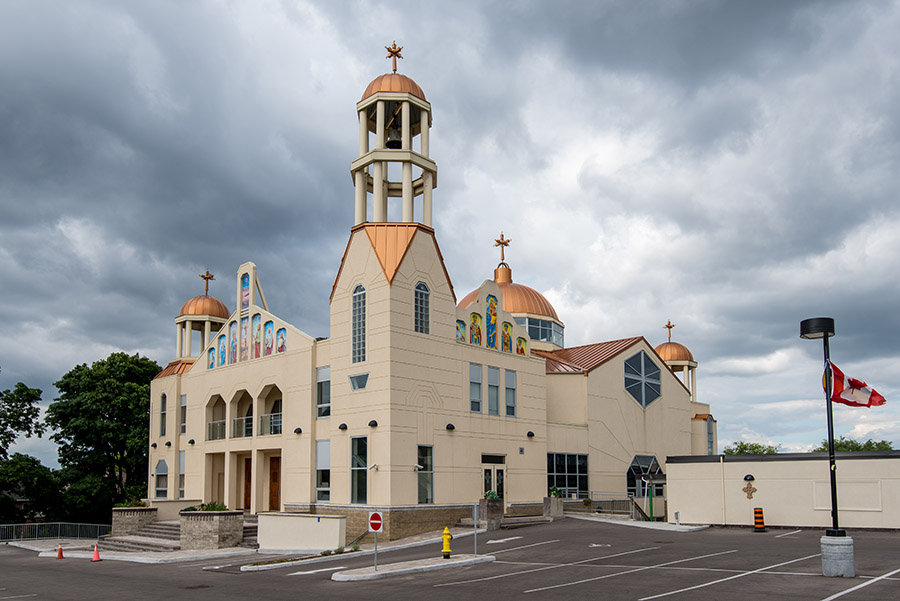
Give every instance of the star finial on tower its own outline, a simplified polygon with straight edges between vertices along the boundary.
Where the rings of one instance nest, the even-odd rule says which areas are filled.
[[[495,240],[494,246],[497,247],[499,246],[501,251],[501,262],[505,262],[505,255],[504,251],[507,246],[511,243],[511,239],[504,239],[504,235],[502,231],[500,238]]]
[[[668,341],[671,342],[671,336],[672,330],[675,326],[676,325],[671,323],[671,320],[667,320],[667,325],[666,323],[663,327],[667,329],[668,329]]]
[[[199,277],[205,281],[205,295],[208,295],[208,291],[209,281],[215,280],[214,276],[210,273],[208,269],[207,269],[205,274],[200,274]]]
[[[386,58],[391,58],[393,71],[395,74],[397,71],[397,58],[403,58],[400,53],[403,48],[396,45],[396,41],[393,41],[392,46],[385,46],[385,48],[388,52]]]

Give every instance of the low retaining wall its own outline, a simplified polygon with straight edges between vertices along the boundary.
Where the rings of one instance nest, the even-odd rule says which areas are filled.
[[[160,521],[171,521],[180,519],[180,512],[187,507],[200,505],[203,501],[199,499],[190,500],[181,499],[177,500],[149,500],[149,506],[158,510],[157,519]]]
[[[263,513],[258,515],[258,540],[260,552],[307,551],[333,550],[346,545],[346,516],[316,515],[301,513]]]
[[[349,541],[368,530],[368,516],[370,511],[380,511],[384,518],[384,532],[378,537],[384,540],[395,540],[422,533],[441,530],[445,527],[453,527],[463,518],[472,518],[473,504],[396,506],[388,507],[361,505],[333,505],[329,504],[303,505],[285,504],[286,509],[292,510],[309,508],[309,512],[314,515],[323,515],[344,516],[346,520],[346,535]],[[368,542],[374,540],[374,535],[367,534],[361,541]]]
[[[182,550],[211,549],[233,547],[239,545],[243,538],[243,511],[223,511],[219,512],[201,511],[181,513],[180,545]]]
[[[158,508],[150,507],[134,507],[130,508],[113,508],[112,513],[112,536],[117,536],[133,534],[145,526],[157,520]]]

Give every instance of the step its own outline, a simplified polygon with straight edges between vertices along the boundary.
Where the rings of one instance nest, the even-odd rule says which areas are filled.
[[[103,538],[99,541],[100,550],[115,551],[124,551],[129,552],[140,551],[161,552],[172,551],[180,549],[180,544],[174,544],[170,541],[161,541],[160,539],[140,536],[136,535],[125,535],[117,537]]]

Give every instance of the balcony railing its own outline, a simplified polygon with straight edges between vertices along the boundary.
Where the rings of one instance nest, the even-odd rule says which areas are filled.
[[[259,432],[260,435],[280,435],[282,432],[282,413],[273,413],[269,414],[264,414],[260,415]]]
[[[217,420],[208,422],[207,427],[207,440],[211,441],[214,440],[221,440],[226,438],[226,421],[224,420]]]
[[[250,417],[245,417],[233,418],[233,427],[232,438],[249,437],[253,436],[252,429],[252,416]]]

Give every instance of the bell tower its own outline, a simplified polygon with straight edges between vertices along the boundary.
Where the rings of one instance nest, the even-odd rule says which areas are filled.
[[[368,86],[357,106],[359,125],[359,155],[351,164],[350,169],[355,188],[355,226],[368,221],[369,199],[372,199],[371,222],[384,223],[388,221],[388,201],[392,198],[400,198],[402,207],[401,222],[422,224],[432,227],[432,190],[437,186],[437,165],[429,158],[429,131],[431,124],[432,110],[421,87],[409,77],[397,73],[397,58],[403,58],[395,41],[391,46],[385,47],[392,62],[393,72],[376,77]],[[420,219],[416,219],[415,200],[421,198]],[[389,177],[397,174],[399,179]]]

